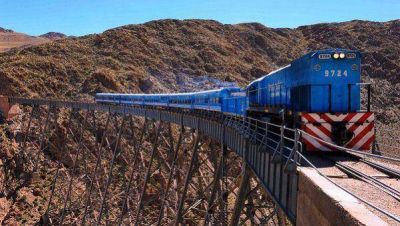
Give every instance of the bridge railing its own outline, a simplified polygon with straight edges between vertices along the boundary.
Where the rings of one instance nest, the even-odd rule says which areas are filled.
[[[224,121],[225,124],[236,129],[252,142],[257,143],[266,148],[266,150],[271,152],[276,160],[286,161],[284,169],[288,171],[290,165],[290,170],[295,169],[293,168],[298,162],[298,157],[297,152],[303,152],[303,145],[300,141],[300,130],[289,128],[284,125],[280,125],[253,118],[233,115],[226,115]]]

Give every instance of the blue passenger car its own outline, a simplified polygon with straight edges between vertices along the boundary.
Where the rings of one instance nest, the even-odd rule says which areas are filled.
[[[240,88],[236,87],[230,88],[223,88],[215,90],[187,93],[175,93],[153,94],[124,94],[102,93],[96,94],[96,102],[103,103],[124,104],[147,105],[158,106],[175,107],[191,109],[199,109],[223,112],[235,114],[245,115],[247,108],[247,98],[244,92],[240,92]]]

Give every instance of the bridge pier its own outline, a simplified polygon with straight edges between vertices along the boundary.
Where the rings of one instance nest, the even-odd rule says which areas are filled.
[[[168,174],[168,179],[166,187],[162,198],[162,202],[157,222],[157,225],[161,225],[162,220],[164,215],[165,209],[165,207],[167,199],[168,191],[169,191],[173,181],[173,174],[175,173],[178,155],[178,153],[182,144],[182,142],[183,136],[185,132],[185,128],[182,124],[180,127],[180,131],[179,134],[178,139],[175,146],[174,145],[174,140],[172,135],[171,126],[172,125],[169,125],[170,139],[170,153],[174,153],[172,159],[171,166],[170,170]]]
[[[220,182],[222,178],[222,177],[226,176],[224,168],[226,168],[225,163],[225,159],[228,151],[226,145],[222,144],[221,145],[221,149],[220,158],[218,163],[219,164],[215,166],[216,171],[214,174],[213,184],[210,195],[207,202],[207,207],[204,221],[203,226],[206,226],[207,223],[210,222],[211,218],[212,207],[217,200],[216,201],[216,196],[219,188],[220,190],[221,188]],[[220,219],[221,222],[225,222],[226,218],[226,216],[221,216],[222,219]],[[227,211],[223,208],[221,208],[223,213],[221,213],[221,215]],[[227,200],[220,200],[221,202],[225,202]]]
[[[157,126],[156,125],[155,131],[156,129],[155,134],[156,134],[153,141],[151,155],[148,165],[147,170],[147,172],[145,176],[144,183],[142,187],[142,190],[140,194],[139,202],[137,211],[136,216],[135,225],[139,225],[138,224],[140,220],[140,214],[143,207],[143,198],[146,192],[147,187],[148,185],[147,184],[150,178],[152,164],[156,154],[158,146],[158,142],[161,128],[162,124],[161,120]]]

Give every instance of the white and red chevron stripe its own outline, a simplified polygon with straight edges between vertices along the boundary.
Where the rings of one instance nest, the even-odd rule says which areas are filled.
[[[345,122],[346,129],[353,134],[352,138],[344,145],[347,148],[358,150],[369,150],[374,139],[374,114],[370,112],[364,113],[353,113],[341,114],[319,113],[300,113],[301,121],[301,129],[312,136],[304,134],[301,138],[306,145],[308,151],[331,151],[334,149],[328,145],[313,138],[313,136],[330,143],[333,143],[332,134],[332,122]]]

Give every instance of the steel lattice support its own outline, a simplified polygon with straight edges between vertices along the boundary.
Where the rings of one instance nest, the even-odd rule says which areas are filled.
[[[282,224],[286,221],[277,215],[278,210],[263,188],[262,184],[243,159],[229,148],[225,143],[227,138],[225,128],[221,127],[220,138],[215,141],[199,131],[184,126],[184,115],[176,115],[181,124],[173,124],[160,120],[153,121],[146,117],[140,118],[124,113],[101,112],[93,110],[59,108],[59,109],[34,106],[26,118],[23,130],[24,136],[20,143],[20,147],[32,162],[29,166],[32,175],[25,183],[32,183],[38,176],[45,175],[49,183],[43,185],[43,191],[47,197],[44,201],[39,224],[68,225],[72,224],[93,225],[228,225],[253,224],[251,225]],[[197,120],[198,127],[201,122]]]
[[[154,159],[157,151],[158,145],[158,140],[161,128],[161,122],[160,122],[157,127],[155,133],[153,144],[153,147],[151,152],[151,156],[147,167],[147,172],[145,176],[144,183],[142,187],[142,190],[140,194],[139,202],[137,211],[136,216],[135,225],[138,225],[140,218],[141,211],[143,207],[143,198],[144,196],[148,185],[147,184],[150,178],[151,170],[153,162]]]
[[[187,191],[188,189],[189,184],[192,178],[194,165],[197,163],[198,159],[197,153],[199,148],[199,141],[200,137],[198,132],[197,131],[192,153],[188,170],[186,174],[185,179],[184,186],[181,192],[181,198],[180,196],[178,207],[176,212],[175,225],[177,225],[182,221],[183,209]]]
[[[168,211],[168,209],[164,209],[167,201],[167,197],[169,193],[169,191],[173,181],[173,176],[176,169],[176,166],[178,155],[179,150],[182,144],[182,141],[185,130],[184,126],[182,125],[180,129],[179,136],[174,150],[174,144],[172,135],[172,131],[170,129],[170,151],[174,153],[172,158],[168,175],[168,180],[164,192],[162,199],[162,203],[160,209],[160,211],[157,222],[157,225],[161,225],[163,217],[165,213],[165,211]]]

